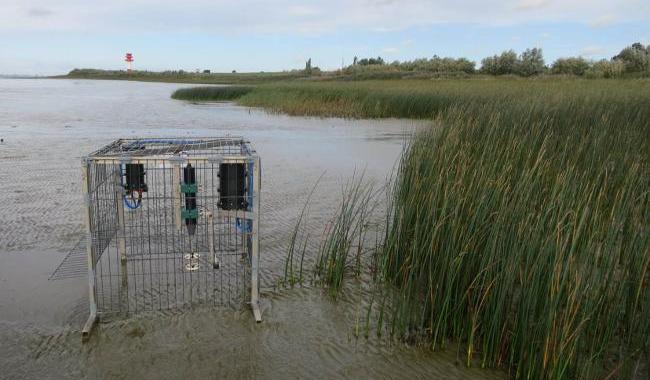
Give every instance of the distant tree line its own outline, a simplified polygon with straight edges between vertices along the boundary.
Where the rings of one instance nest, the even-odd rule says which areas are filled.
[[[546,69],[545,62],[543,56],[542,50],[538,48],[527,49],[518,56],[513,50],[504,51],[501,55],[496,55],[484,58],[481,62],[481,72],[488,74],[495,75],[515,74],[526,77],[544,73]]]
[[[465,58],[440,57],[436,55],[430,58],[423,58],[406,61],[387,62],[381,57],[362,58],[354,57],[352,64],[339,70],[325,72],[313,65],[311,57],[306,61],[304,69],[299,69],[274,73],[257,72],[257,78],[280,79],[300,79],[310,77],[324,77],[360,80],[371,79],[423,78],[440,77],[466,77],[476,73],[488,75],[514,75],[526,77],[545,74],[578,76],[592,78],[614,78],[624,76],[650,77],[650,45],[645,46],[640,43],[635,43],[623,49],[610,59],[589,60],[579,56],[559,58],[549,65],[545,64],[542,49],[536,48],[527,49],[518,54],[513,50],[507,50],[500,54],[487,57],[481,60],[480,68],[476,69],[476,63]],[[82,78],[105,78],[132,79],[136,76],[145,80],[154,80],[160,78],[171,81],[176,78],[185,79],[189,78],[198,82],[212,78],[216,81],[224,73],[212,73],[209,69],[194,73],[181,70],[169,70],[160,72],[140,71],[81,69],[74,69],[67,76]],[[255,73],[238,74],[233,70],[231,75],[250,76]]]
[[[458,58],[440,57],[435,55],[431,58],[423,58],[410,61],[394,61],[390,63],[386,63],[382,57],[372,58],[362,58],[354,57],[353,64],[343,69],[343,73],[350,74],[367,71],[374,71],[379,72],[383,71],[406,72],[420,72],[449,73],[453,72],[471,74],[475,72],[475,63],[465,58]]]
[[[359,60],[358,57],[355,56],[353,60],[353,65],[359,65],[363,66],[374,65],[384,65],[385,61],[380,57],[374,58],[364,58]]]
[[[477,71],[475,62],[464,58],[455,58],[434,56],[429,59],[425,58],[409,61],[386,63],[382,57],[372,58],[362,58],[354,57],[353,64],[343,69],[344,74],[357,74],[372,71],[379,73],[384,72],[461,73],[468,74],[479,73],[491,75],[515,75],[527,77],[543,74],[572,75],[577,76],[609,78],[617,77],[627,74],[638,74],[642,76],[650,76],[650,45],[646,46],[640,43],[634,43],[612,58],[595,61],[586,59],[582,57],[571,57],[559,58],[550,65],[546,65],[541,48],[526,49],[519,56],[514,50],[507,50],[498,55],[487,57],[481,60],[481,67]]]

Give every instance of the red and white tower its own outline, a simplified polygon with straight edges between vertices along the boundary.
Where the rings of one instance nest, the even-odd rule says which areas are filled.
[[[134,59],[132,53],[126,53],[125,60],[126,63],[127,61],[127,71],[130,72],[132,71],[132,63]]]

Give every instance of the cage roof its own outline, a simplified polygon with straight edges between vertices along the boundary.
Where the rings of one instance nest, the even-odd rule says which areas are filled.
[[[162,156],[175,157],[182,157],[190,159],[196,159],[226,156],[252,156],[256,154],[249,141],[240,136],[230,136],[226,137],[207,137],[149,138],[139,138],[119,139],[90,154],[87,158],[91,159],[110,158],[134,158],[145,159],[150,156],[158,159]]]

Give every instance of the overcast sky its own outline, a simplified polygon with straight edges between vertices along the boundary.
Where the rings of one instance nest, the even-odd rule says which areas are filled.
[[[170,69],[228,71],[273,71],[303,67],[306,59],[312,57],[313,64],[329,70],[350,63],[353,57],[381,56],[390,61],[434,56],[467,57],[478,62],[483,57],[511,48],[519,52],[527,47],[542,47],[548,63],[559,56],[580,55],[594,59],[612,56],[625,46],[637,41],[650,45],[650,0],[433,0],[231,1],[209,0],[181,0],[173,2],[147,0],[111,1],[89,0],[0,0],[0,74],[56,74],[83,67],[110,69],[124,68],[123,55],[128,51],[134,54],[136,69],[159,70]]]

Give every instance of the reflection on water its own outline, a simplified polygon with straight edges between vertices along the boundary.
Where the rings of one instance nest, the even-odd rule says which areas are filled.
[[[0,137],[6,140],[0,147],[0,287],[0,366],[7,377],[126,377],[171,377],[208,375],[212,377],[386,377],[473,378],[500,377],[499,373],[457,366],[455,351],[431,354],[428,350],[353,339],[352,328],[358,316],[358,295],[352,290],[336,304],[318,289],[275,290],[274,285],[282,271],[290,231],[312,185],[324,173],[312,201],[309,224],[318,237],[340,195],[342,183],[356,171],[364,169],[367,179],[383,182],[392,169],[405,141],[418,125],[401,120],[368,121],[289,117],[223,103],[201,105],[171,100],[169,94],[183,85],[109,81],[55,80],[0,80]],[[85,279],[47,281],[52,271],[81,238],[80,157],[118,137],[149,136],[215,136],[228,134],[248,137],[262,157],[263,164],[261,261],[264,323],[255,326],[248,310],[235,311],[199,308],[172,312],[155,312],[101,325],[96,335],[86,346],[80,343],[79,330],[87,315],[87,292]]]

